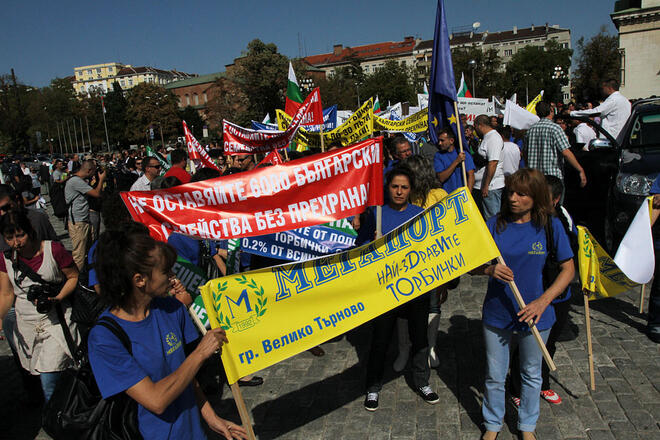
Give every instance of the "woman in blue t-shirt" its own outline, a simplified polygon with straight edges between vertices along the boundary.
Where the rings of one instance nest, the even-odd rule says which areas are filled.
[[[131,233],[124,230],[107,231],[100,237],[96,253],[96,268],[101,294],[110,304],[110,308],[101,314],[116,321],[127,334],[132,346],[132,355],[127,351],[117,337],[104,326],[95,326],[89,333],[88,346],[89,360],[99,389],[104,399],[123,392],[138,403],[138,427],[144,439],[157,439],[206,438],[200,419],[200,413],[210,428],[228,438],[246,438],[246,432],[242,427],[218,417],[195,379],[196,374],[204,362],[227,341],[223,329],[211,329],[187,357],[185,351],[199,336],[184,306],[167,294],[173,286],[174,275],[171,270],[177,255],[170,245],[156,241],[145,233]]]
[[[380,392],[382,385],[386,354],[391,344],[397,317],[405,317],[408,321],[408,329],[412,346],[412,379],[417,392],[427,403],[434,404],[439,401],[439,396],[429,387],[430,369],[428,359],[429,350],[427,335],[427,326],[429,310],[429,299],[426,293],[376,318],[373,322],[373,331],[372,342],[367,365],[366,383],[367,393],[364,404],[366,410],[373,411],[378,409]],[[423,208],[409,203],[410,194],[415,184],[414,174],[406,165],[397,165],[386,175],[386,186],[389,196],[388,203],[382,207],[382,233],[386,234],[423,212]],[[374,212],[370,211],[366,217],[366,221],[360,227],[356,241],[357,247],[375,239],[376,225]]]
[[[534,432],[539,414],[539,405],[542,380],[541,372],[542,354],[527,324],[530,320],[535,323],[545,342],[556,317],[551,302],[564,291],[574,276],[573,254],[563,227],[557,218],[551,216],[552,210],[548,188],[543,174],[533,169],[522,169],[506,178],[505,191],[500,214],[488,220],[487,224],[506,264],[483,265],[476,272],[491,276],[483,306],[483,321],[487,366],[482,409],[486,431],[482,439],[494,440],[501,429],[505,412],[505,382],[509,361],[509,351],[514,334],[517,339],[520,352],[521,388],[521,400],[518,416],[518,428],[521,432],[523,440],[535,439]],[[544,290],[542,272],[545,264],[547,248],[545,226],[549,221],[552,228],[557,259],[560,263],[560,273],[548,288]],[[515,281],[527,306],[520,311],[508,284]]]

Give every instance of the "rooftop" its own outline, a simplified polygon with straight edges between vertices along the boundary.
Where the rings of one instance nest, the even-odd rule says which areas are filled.
[[[359,46],[351,47],[344,47],[340,44],[334,46],[334,50],[330,53],[308,56],[302,59],[308,63],[316,66],[343,63],[353,59],[359,59],[364,60],[409,53],[412,53],[417,41],[412,37],[406,37],[403,41],[397,42],[386,42]]]
[[[556,33],[570,32],[570,30],[558,27],[558,25],[533,26],[528,28],[515,28],[511,30],[495,32],[469,32],[450,35],[450,45],[454,46],[459,45],[482,43],[489,44],[533,38],[537,38]],[[433,48],[433,40],[424,40],[415,46],[415,50],[428,50]]]
[[[165,88],[169,89],[173,89],[208,83],[213,83],[218,79],[226,76],[225,72],[217,72],[215,73],[207,74],[175,81],[165,85]]]
[[[185,77],[194,77],[196,74],[191,74],[174,70],[164,70],[146,66],[136,67],[126,66],[118,71],[117,76],[125,76],[129,75],[151,73],[163,75],[169,75]]]

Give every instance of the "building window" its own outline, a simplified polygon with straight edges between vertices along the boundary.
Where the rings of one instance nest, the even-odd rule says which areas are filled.
[[[97,68],[97,70],[96,68],[97,74],[101,74],[101,68]]]
[[[91,76],[92,75],[92,71],[90,68],[87,72],[87,74]]]
[[[129,87],[132,86],[133,86],[133,80],[134,79],[130,78],[129,77],[128,82]]]
[[[203,94],[203,100],[205,104],[208,102],[207,94],[205,91]]]
[[[199,104],[199,98],[197,93],[194,93],[193,96],[193,101],[195,106],[198,106]]]
[[[511,49],[505,49],[504,52],[504,56],[512,56],[512,54],[513,50]]]
[[[625,85],[625,49],[624,48],[620,49],[619,48],[620,62],[620,84],[621,86]]]
[[[120,84],[123,89],[126,85],[125,82],[126,81],[122,79],[121,81],[120,79]]]
[[[185,96],[186,100],[186,106],[190,106],[190,97],[187,93]]]
[[[563,43],[561,43],[561,48],[564,49],[568,49],[569,47],[569,43],[565,42]]]
[[[563,99],[565,102],[570,100],[570,94],[568,93],[563,93]]]

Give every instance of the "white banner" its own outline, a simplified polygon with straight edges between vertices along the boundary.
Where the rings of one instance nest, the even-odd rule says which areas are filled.
[[[487,99],[481,98],[472,98],[458,97],[457,102],[459,113],[466,115],[468,124],[473,124],[475,117],[482,114],[495,115],[494,104]]]

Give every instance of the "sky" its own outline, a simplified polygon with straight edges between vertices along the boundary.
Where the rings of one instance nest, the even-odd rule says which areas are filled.
[[[73,75],[73,67],[108,62],[115,62],[202,74],[222,71],[256,38],[276,44],[280,52],[290,57],[331,52],[334,44],[353,46],[388,41],[400,41],[408,35],[425,39],[433,39],[437,0],[410,0],[256,1],[250,0],[162,1],[120,0],[105,2],[70,0],[5,0],[0,23],[0,74],[9,73],[13,67],[20,82],[39,87],[48,85],[53,78]],[[617,34],[609,16],[613,9],[615,0],[444,0],[449,29],[469,27],[476,22],[480,23],[479,31],[494,32],[548,23],[571,29],[573,47],[580,37],[591,38],[604,25],[610,34]]]

